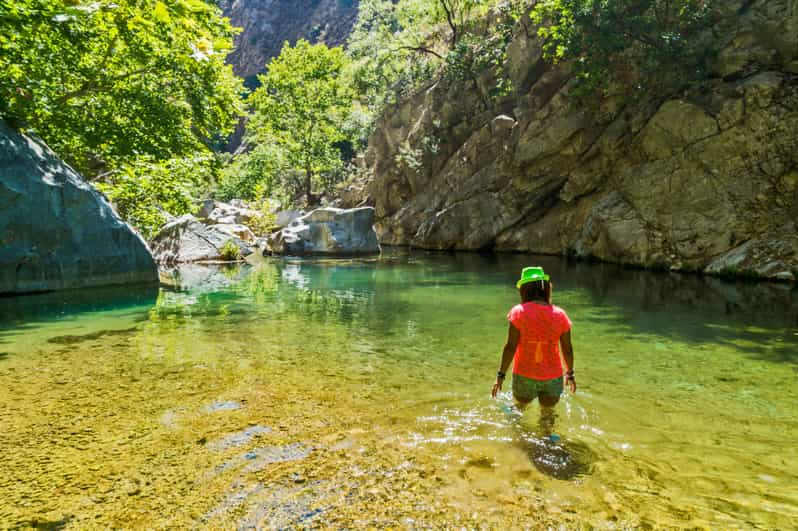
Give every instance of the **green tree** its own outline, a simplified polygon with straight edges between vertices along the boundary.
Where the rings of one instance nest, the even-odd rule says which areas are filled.
[[[635,90],[656,88],[663,92],[676,89],[704,76],[706,59],[712,52],[711,46],[702,37],[713,21],[713,0],[540,0],[531,12],[532,20],[541,25],[537,33],[544,39],[544,52],[547,58],[555,62],[563,60],[571,61],[575,70],[581,93],[592,95],[597,91],[605,90],[613,84],[620,84],[626,89]]]
[[[161,161],[156,161],[148,157],[141,157],[134,162],[124,164],[100,181],[95,182],[96,186],[108,196],[115,206],[120,216],[137,228],[145,238],[150,239],[167,222],[168,215],[179,216],[195,211],[196,197],[215,179],[219,164],[215,155],[209,153]]]
[[[0,0],[0,117],[38,134],[62,157],[90,176],[146,155],[158,160],[193,154],[210,146],[217,137],[230,131],[241,111],[242,84],[223,61],[232,44],[234,30],[213,3],[197,0],[98,0],[86,4],[79,0]]]
[[[429,46],[429,36],[434,30],[435,25],[432,4],[429,0],[403,0],[396,2],[389,0],[361,0],[358,17],[348,42],[347,52],[352,59],[348,74],[360,97],[372,115],[379,114],[385,104],[395,101],[396,97],[408,90],[412,90],[420,81],[432,78],[435,67],[434,60],[440,60],[440,55],[433,46]]]
[[[350,76],[372,115],[378,115],[383,107],[435,77],[440,70],[449,79],[466,79],[474,81],[489,69],[496,75],[496,89],[488,96],[496,96],[506,93],[509,88],[508,81],[502,74],[507,46],[527,0],[398,0],[361,0],[359,15],[349,40],[348,53],[353,59]]]
[[[342,161],[339,143],[347,140],[343,126],[352,109],[354,93],[341,75],[349,60],[340,47],[330,48],[323,44],[312,45],[304,40],[299,40],[293,48],[286,42],[279,56],[268,64],[268,73],[260,76],[261,85],[250,98],[253,108],[253,115],[250,125],[250,138],[256,143],[274,143],[284,150],[289,166],[304,173],[304,196],[309,205],[314,202],[312,192],[314,181],[320,181],[322,174],[332,172],[341,167]]]
[[[222,200],[230,200],[236,198],[250,201],[259,199],[258,191],[285,204],[291,201],[284,181],[290,169],[286,160],[286,153],[275,141],[261,136],[249,151],[235,156],[230,163],[222,169],[217,194]]]

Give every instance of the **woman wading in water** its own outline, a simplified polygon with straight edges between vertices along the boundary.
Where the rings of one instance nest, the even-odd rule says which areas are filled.
[[[566,312],[551,303],[552,285],[541,267],[528,267],[523,269],[521,277],[517,284],[522,302],[511,309],[507,317],[509,321],[508,337],[504,347],[499,371],[491,392],[494,399],[502,388],[510,362],[513,361],[512,390],[517,407],[522,410],[537,397],[541,406],[541,426],[548,436],[553,426],[553,407],[557,404],[566,384],[572,393],[576,391],[573,351],[570,334],[571,322]],[[560,345],[562,349],[562,362],[560,355]]]

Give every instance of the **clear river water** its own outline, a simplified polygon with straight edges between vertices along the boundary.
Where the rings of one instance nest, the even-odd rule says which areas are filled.
[[[392,252],[373,260],[270,260],[233,267],[190,266],[170,273],[170,288],[94,290],[0,299],[0,528],[80,529],[95,528],[474,528],[795,528],[798,511],[798,293],[788,285],[737,282],[671,273],[653,273],[547,257]],[[506,331],[506,312],[518,301],[513,282],[524,265],[543,264],[555,282],[554,299],[572,317],[578,391],[557,405],[556,443],[543,437],[536,404],[521,415],[512,408],[507,388],[497,401],[489,397]]]

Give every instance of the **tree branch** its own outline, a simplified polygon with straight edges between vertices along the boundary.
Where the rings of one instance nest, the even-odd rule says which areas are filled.
[[[454,47],[458,40],[458,29],[456,24],[454,20],[454,15],[453,8],[449,6],[448,1],[446,0],[439,0],[439,3],[445,12],[448,24],[451,28],[452,32],[451,46]]]
[[[431,49],[421,46],[402,46],[397,49],[403,50],[407,50],[425,53],[428,54],[433,55],[441,59],[444,59],[444,57],[435,51]]]

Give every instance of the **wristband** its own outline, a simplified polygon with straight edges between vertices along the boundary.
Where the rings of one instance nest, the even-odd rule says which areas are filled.
[[[498,371],[497,374],[497,378],[505,379],[506,377],[506,373],[501,371]]]

